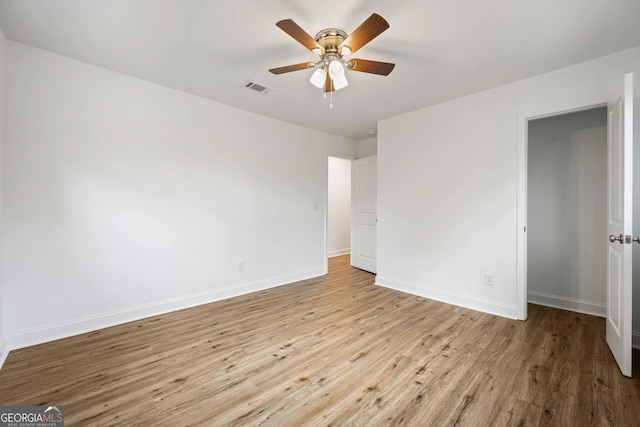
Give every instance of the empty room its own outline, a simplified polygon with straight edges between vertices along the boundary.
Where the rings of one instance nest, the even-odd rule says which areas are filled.
[[[377,426],[537,426],[634,426],[640,421],[640,147],[634,147],[640,138],[640,2],[628,0],[452,1],[327,1],[321,5],[287,0],[244,1],[188,0],[0,0],[0,425],[46,425]]]

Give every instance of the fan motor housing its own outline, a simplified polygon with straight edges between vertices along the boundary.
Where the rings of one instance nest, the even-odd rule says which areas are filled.
[[[348,37],[347,33],[339,29],[333,28],[328,28],[323,30],[322,30],[316,34],[315,39],[320,45],[324,49],[325,53],[338,53],[338,46]]]

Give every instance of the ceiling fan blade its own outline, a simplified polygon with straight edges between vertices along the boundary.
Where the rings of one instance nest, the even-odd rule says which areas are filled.
[[[333,82],[334,81],[330,78],[329,73],[326,73],[325,83],[324,88],[324,92],[326,93],[334,91],[335,89]]]
[[[363,59],[356,58],[350,60],[348,64],[355,64],[351,67],[347,67],[350,70],[369,73],[387,76],[391,73],[395,66],[395,64],[391,63],[375,61]]]
[[[314,66],[316,64],[312,62],[303,62],[305,63],[301,63],[287,66],[269,69],[270,72],[274,74],[281,74],[299,70],[308,69]]]
[[[294,22],[293,20],[289,19],[285,19],[275,23],[278,27],[312,52],[315,49],[320,49],[322,52],[322,48],[315,39]]]
[[[353,54],[354,53],[387,29],[389,28],[389,24],[384,18],[374,12],[370,17],[366,20],[345,39],[338,47],[340,52],[343,46],[348,46]]]

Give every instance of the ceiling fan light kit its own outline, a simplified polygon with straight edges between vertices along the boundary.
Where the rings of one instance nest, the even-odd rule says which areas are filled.
[[[277,26],[309,50],[319,55],[321,59],[315,63],[308,62],[270,69],[271,73],[278,74],[307,69],[316,68],[309,81],[315,86],[323,89],[324,94],[342,89],[348,85],[346,70],[376,74],[387,76],[393,69],[396,64],[362,59],[354,59],[347,61],[343,57],[354,53],[390,27],[388,22],[379,15],[374,13],[349,35],[345,32],[336,28],[329,28],[322,30],[313,38],[300,27],[291,19],[282,20],[276,23]]]

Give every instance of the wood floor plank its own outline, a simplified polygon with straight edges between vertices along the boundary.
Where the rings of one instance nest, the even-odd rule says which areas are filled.
[[[437,302],[373,285],[373,275],[349,266],[348,255],[329,259],[329,275],[246,295],[11,352],[0,373],[0,405],[64,404],[67,425],[139,425],[292,426],[453,425],[464,426],[493,425],[630,426],[640,424],[640,386],[638,352],[634,353],[634,378],[622,377],[604,339],[605,322],[600,318],[530,304],[527,322],[515,321]]]

